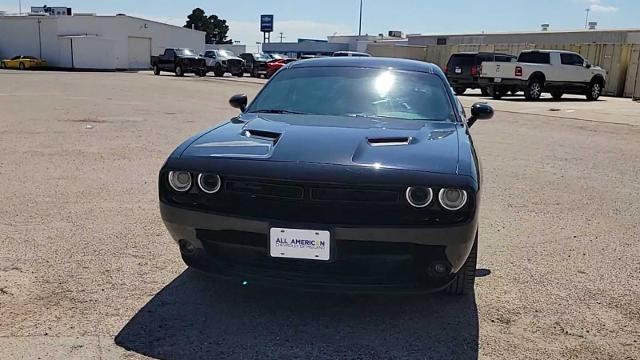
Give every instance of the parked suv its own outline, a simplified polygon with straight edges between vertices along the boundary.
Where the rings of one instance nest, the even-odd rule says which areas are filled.
[[[267,71],[267,63],[273,59],[267,54],[263,53],[244,53],[239,56],[245,61],[244,68],[244,72],[251,74],[252,77],[258,77],[262,75],[266,77]]]
[[[208,71],[212,71],[216,77],[220,77],[224,75],[224,73],[228,72],[235,76],[243,76],[244,61],[232,52],[223,49],[206,50],[204,56],[206,60]]]
[[[479,52],[464,52],[452,54],[445,69],[445,73],[450,83],[456,94],[460,95],[464,94],[467,89],[474,89],[481,88],[482,94],[486,96],[489,95],[488,88],[479,86],[479,79],[482,63],[486,61],[499,62],[511,62],[516,60],[515,56],[501,53]]]

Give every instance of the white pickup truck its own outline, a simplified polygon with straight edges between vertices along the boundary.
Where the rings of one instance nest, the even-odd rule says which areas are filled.
[[[508,92],[515,93],[522,90],[528,100],[538,100],[542,93],[549,92],[554,99],[559,99],[565,94],[576,94],[585,95],[588,100],[597,100],[600,96],[605,85],[606,77],[606,71],[599,67],[592,65],[580,55],[573,52],[550,50],[528,50],[520,53],[517,62],[482,62],[479,82],[481,86],[486,87],[495,99],[499,99]]]

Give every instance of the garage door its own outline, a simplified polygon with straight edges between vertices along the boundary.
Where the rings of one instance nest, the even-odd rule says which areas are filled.
[[[151,44],[151,38],[129,37],[128,40],[128,69],[146,69],[150,68]]]

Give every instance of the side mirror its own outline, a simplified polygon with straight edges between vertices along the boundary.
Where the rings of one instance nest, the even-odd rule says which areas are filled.
[[[233,107],[239,109],[243,112],[245,111],[248,101],[247,96],[244,94],[236,94],[238,95],[233,95],[229,100],[229,104]]]
[[[592,64],[588,62],[586,62],[585,65],[586,68],[588,69],[592,67]]]
[[[471,127],[478,120],[485,120],[490,119],[494,116],[494,111],[492,107],[488,104],[483,102],[479,102],[472,105],[471,110],[471,117],[467,121],[468,126]]]

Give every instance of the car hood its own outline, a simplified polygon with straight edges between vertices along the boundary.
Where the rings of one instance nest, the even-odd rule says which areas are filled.
[[[450,174],[457,174],[458,158],[458,143],[457,132],[460,126],[448,121],[426,121],[333,116],[264,114],[243,114],[229,122],[206,133],[198,138],[186,148],[180,157],[217,157],[288,162],[296,162],[405,169]]]

